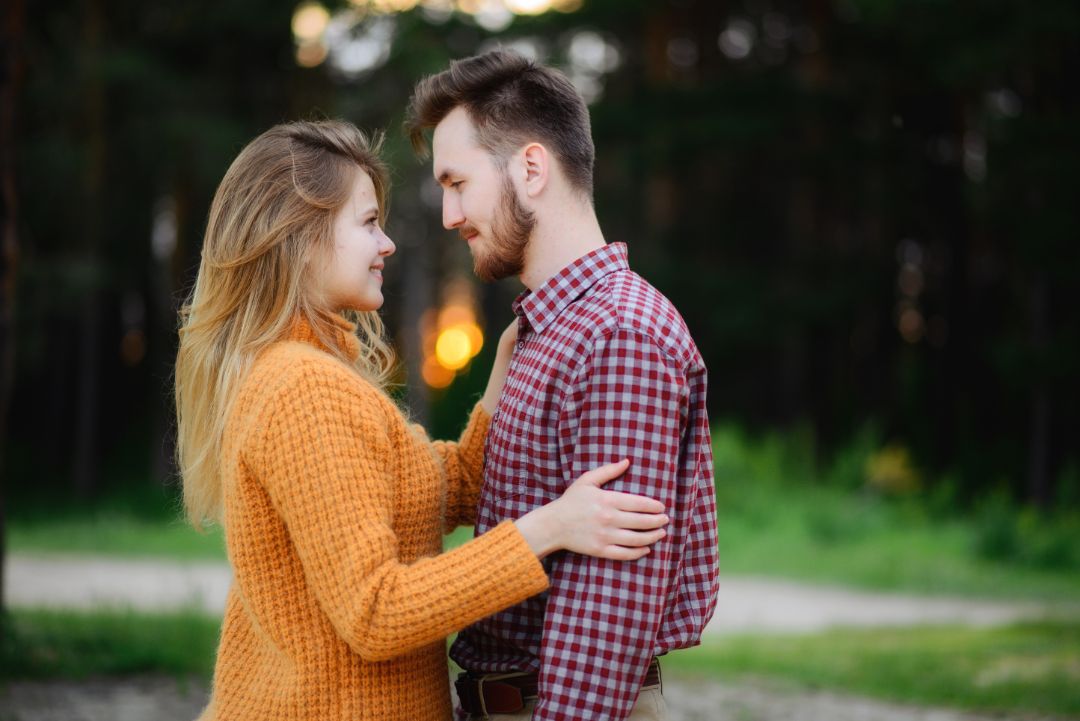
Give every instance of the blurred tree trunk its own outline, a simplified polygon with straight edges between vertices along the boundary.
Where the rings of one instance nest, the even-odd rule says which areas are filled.
[[[151,423],[151,436],[150,471],[152,479],[167,487],[174,475],[175,432],[173,391],[174,331],[177,325],[177,314],[175,286],[175,260],[179,227],[179,216],[187,207],[185,190],[175,192],[160,199],[154,213],[151,242],[152,246],[150,277],[151,297],[150,301],[154,316],[152,322],[148,323],[148,361],[155,376],[164,379],[161,395],[155,393],[150,403]]]
[[[179,306],[187,300],[181,296],[184,282],[184,270],[189,254],[189,241],[200,236],[203,219],[196,209],[200,207],[191,170],[185,164],[174,172],[170,182],[169,195],[159,201],[153,222],[151,286],[153,295],[151,302],[155,310],[155,319],[150,330],[150,364],[156,377],[163,379],[160,396],[157,392],[151,402],[152,444],[150,471],[153,479],[166,486],[178,477],[175,461],[176,439],[176,420],[173,390]]]
[[[932,438],[925,441],[927,446],[934,449],[935,463],[940,465],[956,457],[972,437],[968,417],[973,399],[978,396],[975,375],[981,366],[977,358],[976,345],[979,339],[974,335],[970,301],[973,295],[971,272],[973,236],[964,195],[967,180],[963,168],[963,139],[967,130],[964,109],[967,101],[959,95],[942,92],[928,95],[923,103],[928,110],[924,128],[927,137],[951,144],[953,156],[926,164],[926,207],[931,210],[932,225],[926,226],[926,237],[920,238],[926,249],[938,243],[947,250],[948,264],[945,294],[945,306],[949,324],[948,342],[943,352],[940,397],[933,400],[927,410],[936,413],[940,419],[933,429]]]
[[[436,248],[443,247],[436,239],[428,237],[423,215],[431,210],[420,203],[418,193],[397,203],[395,210],[395,227],[404,229],[394,234],[405,250],[401,255],[409,260],[400,264],[401,282],[401,301],[398,305],[400,336],[399,346],[402,350],[406,374],[406,404],[410,411],[412,419],[430,429],[431,413],[430,391],[422,376],[423,356],[423,341],[421,322],[425,311],[436,306],[438,299],[435,292],[437,281],[434,264]]]
[[[104,14],[101,0],[86,0],[83,29],[84,79],[84,132],[86,151],[83,172],[83,265],[87,280],[86,295],[80,317],[79,382],[74,439],[72,478],[75,494],[82,499],[95,493],[97,482],[97,431],[99,398],[100,336],[99,249],[103,215],[106,151],[105,100],[102,59]]]
[[[173,377],[176,354],[176,332],[179,303],[183,303],[178,291],[184,281],[180,270],[187,255],[185,241],[200,231],[193,229],[193,194],[191,177],[186,168],[180,168],[173,175],[168,195],[160,199],[154,212],[151,242],[151,303],[154,310],[150,341],[150,364],[155,377],[163,379],[160,393],[155,393],[150,403],[151,429],[150,476],[166,487],[176,476],[176,410],[173,393]]]
[[[15,178],[15,110],[22,72],[21,55],[21,41],[24,23],[24,6],[22,0],[10,0],[7,5],[0,43],[0,475],[4,466],[8,411],[13,385],[15,350],[15,323],[14,308],[18,261],[18,214]],[[4,475],[4,482],[0,484],[0,612],[3,611],[4,588],[3,584],[6,543],[6,523],[5,490],[8,478]]]
[[[1031,306],[1030,310],[1031,340],[1037,360],[1036,365],[1038,369],[1033,375],[1030,397],[1028,476],[1028,496],[1031,501],[1044,510],[1050,509],[1053,503],[1053,490],[1050,483],[1048,470],[1049,460],[1051,406],[1044,361],[1049,341],[1048,302],[1049,294],[1045,271],[1040,270],[1031,288]]]

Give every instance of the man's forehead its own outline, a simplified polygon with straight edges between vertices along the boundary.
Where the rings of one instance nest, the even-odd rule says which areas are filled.
[[[451,110],[434,128],[434,138],[436,142],[449,139],[461,141],[469,139],[473,135],[474,124],[463,106],[459,106]]]
[[[437,178],[446,169],[442,166],[459,164],[473,152],[482,150],[477,141],[474,126],[463,107],[453,109],[435,128],[432,141],[434,166],[433,170]]]

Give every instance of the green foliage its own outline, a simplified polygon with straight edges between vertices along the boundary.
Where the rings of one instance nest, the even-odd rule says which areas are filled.
[[[734,424],[721,424],[714,431],[721,573],[770,575],[873,588],[931,593],[1080,600],[1080,578],[1075,561],[1080,534],[1072,517],[1061,513],[1048,518],[1016,507],[1002,499],[972,515],[956,502],[953,480],[927,478],[921,492],[896,498],[866,484],[865,461],[872,456],[880,439],[873,427],[856,434],[851,442],[816,467],[813,461],[813,441],[804,429],[790,435],[775,433],[754,437]]]
[[[882,447],[882,435],[876,423],[867,421],[847,443],[842,445],[833,453],[831,462],[821,472],[824,483],[830,487],[854,490],[862,488],[866,481],[866,466],[873,453]]]
[[[1068,508],[1080,508],[1080,461],[1071,458],[1061,470],[1057,481],[1058,501],[1061,506]]]
[[[979,557],[994,561],[1010,563],[1051,570],[1080,571],[1080,515],[1073,513],[1041,514],[1031,508],[1019,510],[1009,503],[1005,496],[999,493],[990,497],[979,509],[975,523],[974,551]]]
[[[947,706],[994,713],[1018,712],[1070,716],[1080,714],[1080,625],[1075,622],[1038,622],[988,629],[937,627],[895,629],[837,630],[811,635],[768,637],[734,637],[711,641],[697,648],[678,652],[665,659],[665,671],[707,678],[782,680],[813,689],[830,689],[906,703]]]

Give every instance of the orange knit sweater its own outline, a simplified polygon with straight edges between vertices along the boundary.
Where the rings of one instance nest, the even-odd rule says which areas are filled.
[[[307,324],[297,324],[288,341],[275,344],[259,356],[245,380],[227,424],[222,455],[226,542],[235,577],[227,601],[210,702],[201,720],[246,721],[402,719],[410,721],[445,720],[451,717],[444,637],[474,621],[544,590],[548,582],[542,567],[514,525],[508,522],[455,550],[441,555],[442,534],[457,525],[474,522],[488,415],[478,405],[459,443],[430,442],[419,426],[411,426],[387,396],[323,349]],[[359,352],[353,327],[342,320],[338,342],[351,353]]]

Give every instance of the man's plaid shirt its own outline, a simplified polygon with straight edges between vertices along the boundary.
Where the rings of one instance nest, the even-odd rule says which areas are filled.
[[[513,305],[519,320],[518,342],[503,393],[489,429],[476,532],[481,533],[555,499],[584,472],[627,457],[631,462],[627,473],[604,487],[644,495],[663,501],[671,520],[667,535],[641,560],[620,563],[561,551],[544,560],[551,583],[548,591],[464,629],[453,645],[450,654],[461,667],[475,672],[539,671],[539,696],[533,720],[625,719],[631,711],[652,657],[696,644],[715,607],[718,581],[715,494],[706,401],[706,369],[681,317],[665,297],[629,269],[625,244],[611,244],[580,258],[534,291],[521,294]]]

